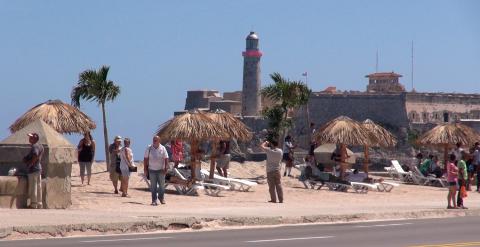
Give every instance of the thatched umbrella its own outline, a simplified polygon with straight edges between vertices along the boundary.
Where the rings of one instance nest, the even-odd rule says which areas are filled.
[[[235,139],[241,141],[247,141],[252,139],[252,133],[247,126],[232,114],[222,110],[218,109],[213,112],[206,113],[208,117],[209,117],[223,128],[225,132],[229,135],[229,139]],[[216,146],[218,140],[213,140],[212,150],[210,171],[209,178],[213,179],[215,167],[216,151],[217,147]]]
[[[448,149],[457,143],[461,143],[465,145],[470,145],[480,140],[480,135],[473,129],[467,126],[460,123],[448,123],[446,124],[440,124],[435,127],[429,131],[425,133],[418,139],[417,143],[421,145],[428,145],[433,146],[442,147],[444,151],[444,160],[445,168],[448,161]]]
[[[36,105],[21,116],[9,127],[10,131],[13,133],[23,128],[29,124],[39,119],[43,120],[47,124],[60,133],[65,133],[69,134],[74,133],[80,133],[82,134],[90,131],[96,128],[95,122],[89,117],[77,108],[58,100],[48,100],[49,101]]]
[[[381,126],[369,119],[366,119],[362,124],[363,127],[368,130],[371,134],[371,135],[375,137],[375,140],[372,140],[372,142],[371,146],[382,147],[392,147],[396,145],[397,141],[395,136],[390,132]],[[369,155],[368,150],[369,146],[368,145],[364,145],[364,170],[368,178],[368,163]]]
[[[341,168],[340,175],[343,180],[344,175],[346,154],[346,145],[370,145],[372,142],[372,137],[369,131],[368,131],[359,123],[345,116],[341,116],[328,122],[322,126],[319,130],[315,132],[314,137],[318,143],[335,143],[340,145],[341,161]]]
[[[175,117],[162,124],[157,131],[157,135],[159,135],[162,140],[174,140],[179,139],[185,141],[190,142],[191,146],[191,163],[192,179],[195,179],[195,169],[198,144],[199,141],[209,140],[217,138],[223,139],[224,138],[229,138],[229,136],[219,124],[214,121],[204,113],[194,110]]]

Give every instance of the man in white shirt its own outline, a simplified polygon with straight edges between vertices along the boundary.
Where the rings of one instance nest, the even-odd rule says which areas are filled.
[[[144,157],[144,171],[147,176],[150,180],[151,184],[152,206],[157,206],[157,198],[159,199],[161,204],[165,204],[164,196],[165,188],[165,175],[168,169],[168,161],[169,157],[166,148],[160,144],[160,136],[153,136],[153,143],[147,147]]]
[[[281,168],[281,163],[283,154],[282,150],[278,146],[278,142],[274,141],[270,143],[266,141],[261,144],[261,148],[266,152],[267,157],[266,166],[267,178],[267,182],[269,187],[269,191],[271,199],[269,202],[273,203],[277,203],[277,194],[279,203],[283,203],[283,190],[281,184],[281,176],[280,172]]]

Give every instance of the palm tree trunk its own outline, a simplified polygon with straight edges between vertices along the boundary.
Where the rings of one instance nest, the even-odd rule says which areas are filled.
[[[105,103],[101,103],[103,120],[103,125],[104,139],[106,163],[107,169],[107,171],[110,163],[110,158],[108,150],[108,134],[106,120]]]

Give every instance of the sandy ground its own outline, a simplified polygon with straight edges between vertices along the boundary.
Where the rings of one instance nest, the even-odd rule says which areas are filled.
[[[166,198],[168,204],[157,207],[150,207],[150,194],[146,185],[137,174],[133,174],[130,179],[129,198],[123,198],[112,193],[113,188],[105,171],[105,164],[94,164],[94,174],[90,186],[81,186],[77,165],[72,172],[72,209],[82,209],[121,212],[155,212],[160,210],[164,213],[172,214],[181,213],[194,215],[199,214],[206,215],[272,215],[295,216],[319,214],[338,214],[372,212],[387,210],[435,209],[445,207],[446,199],[446,189],[434,187],[403,185],[395,189],[390,193],[371,192],[367,194],[349,193],[339,193],[326,190],[307,190],[296,178],[284,177],[282,182],[284,190],[285,204],[271,204],[266,202],[269,200],[268,187],[265,183],[265,162],[247,162],[242,164],[235,162],[231,162],[230,177],[245,178],[260,182],[252,192],[225,191],[218,197],[208,196],[202,193],[198,196],[190,196],[178,195],[172,187],[168,187]],[[480,197],[477,193],[470,193],[470,197],[466,199],[466,205],[471,206],[477,205]],[[294,168],[294,175],[298,177],[299,171]],[[208,164],[204,163],[202,167],[208,169]],[[143,171],[141,165],[138,171]]]
[[[284,191],[285,203],[281,204],[266,203],[269,199],[268,187],[265,183],[265,162],[247,162],[243,164],[232,162],[229,176],[257,180],[259,184],[252,192],[225,191],[218,197],[209,196],[202,193],[198,196],[177,195],[173,188],[168,187],[166,197],[167,205],[150,206],[151,199],[150,194],[146,185],[137,174],[133,173],[130,179],[129,198],[123,198],[113,193],[113,188],[106,172],[104,163],[94,163],[93,168],[93,174],[90,186],[82,186],[80,181],[78,165],[74,165],[72,173],[72,206],[65,210],[16,210],[0,209],[0,227],[16,225],[17,226],[63,224],[117,222],[136,220],[144,218],[179,217],[193,216],[198,217],[274,216],[293,217],[316,215],[342,215],[347,214],[370,213],[380,214],[385,213],[445,209],[447,190],[443,188],[409,185],[401,185],[389,193],[372,191],[367,194],[333,192],[326,189],[317,190],[305,189],[298,179],[284,177],[282,181]],[[480,202],[480,194],[471,191],[464,204],[472,209],[477,209]],[[299,176],[299,171],[294,168],[294,175]],[[140,165],[139,171],[144,171]],[[206,169],[209,164],[204,164]]]

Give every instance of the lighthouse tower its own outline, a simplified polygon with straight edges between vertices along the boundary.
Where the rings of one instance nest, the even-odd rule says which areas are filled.
[[[261,109],[261,99],[260,92],[261,86],[260,71],[260,60],[262,53],[259,49],[258,44],[259,40],[257,34],[252,31],[246,38],[246,50],[242,54],[244,58],[243,77],[242,105],[242,116],[258,116]]]

